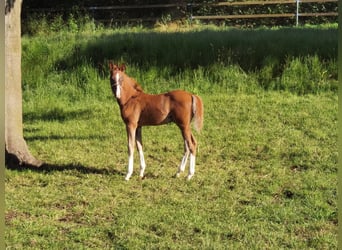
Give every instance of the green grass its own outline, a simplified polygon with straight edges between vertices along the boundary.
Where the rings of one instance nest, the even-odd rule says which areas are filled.
[[[138,162],[136,157],[134,176],[130,182],[123,181],[127,163],[126,138],[116,103],[112,101],[94,104],[86,102],[69,105],[55,111],[58,115],[52,115],[49,110],[27,119],[25,125],[25,136],[33,153],[49,164],[41,169],[6,170],[6,245],[17,248],[115,248],[185,248],[189,249],[208,248],[223,249],[226,245],[235,248],[273,249],[284,248],[303,249],[307,248],[330,249],[336,246],[337,221],[336,194],[337,151],[336,146],[337,96],[327,95],[299,97],[291,94],[265,93],[256,95],[202,95],[206,109],[205,128],[197,137],[199,144],[197,171],[193,180],[188,182],[183,178],[177,179],[173,178],[182,155],[182,141],[179,131],[174,125],[157,127],[146,127],[143,132],[147,167],[145,181],[138,180]]]
[[[260,79],[263,67],[245,67],[249,59],[225,58],[223,63],[213,58],[210,64],[188,58],[188,43],[194,39],[194,51],[205,51],[203,58],[212,56],[199,39],[209,32],[214,44],[229,43],[238,38],[228,35],[251,34],[247,31],[204,31],[185,34],[162,34],[147,32],[107,31],[90,35],[86,33],[27,37],[23,41],[24,136],[33,154],[46,162],[45,166],[39,169],[30,168],[6,169],[6,236],[6,247],[16,249],[277,249],[335,249],[337,244],[337,95],[334,91],[336,82],[334,74],[336,59],[328,49],[321,56],[311,40],[306,42],[308,51],[295,54],[291,46],[284,50],[284,56],[275,54],[283,73],[270,77],[264,72],[264,82],[274,86],[263,86]],[[195,177],[190,182],[186,181],[186,174],[179,179],[173,178],[182,157],[183,145],[179,129],[174,125],[143,128],[144,149],[147,166],[145,180],[138,179],[138,156],[135,154],[135,173],[129,182],[124,181],[127,162],[127,150],[125,129],[116,103],[110,91],[106,66],[100,66],[110,59],[128,62],[128,73],[137,79],[147,92],[158,92],[180,87],[198,93],[204,101],[205,119],[203,131],[195,134],[199,144]],[[260,44],[271,37],[268,33],[281,35],[282,31],[261,30],[255,33]],[[170,46],[164,58],[148,44],[149,39],[159,46]],[[126,37],[131,37],[131,46],[141,46],[138,50],[125,53],[123,46],[129,44]],[[327,87],[318,87],[309,82],[322,76]],[[315,30],[326,40],[332,30]],[[303,85],[293,90],[296,79],[302,79]],[[301,37],[298,31],[283,30]],[[333,76],[325,79],[328,67]],[[259,56],[260,51],[255,51],[250,57]],[[181,48],[176,57],[171,52]],[[244,40],[246,48],[253,44]],[[226,56],[231,56],[235,53],[233,49]],[[267,45],[255,44],[255,48]]]
[[[289,28],[246,30],[231,29],[231,28],[190,30],[182,32],[162,32],[146,30],[106,30],[72,33],[64,32],[46,36],[27,37],[23,38],[24,64],[24,87],[46,86],[46,82],[78,84],[79,90],[93,93],[96,89],[88,89],[99,77],[103,78],[107,77],[108,61],[121,62],[128,64],[128,72],[140,82],[144,83],[145,89],[150,92],[158,92],[173,88],[190,88],[195,91],[206,92],[234,90],[240,90],[244,92],[260,88],[267,90],[284,90],[299,94],[318,93],[322,91],[337,91],[337,27],[324,28],[310,27],[301,28]]]

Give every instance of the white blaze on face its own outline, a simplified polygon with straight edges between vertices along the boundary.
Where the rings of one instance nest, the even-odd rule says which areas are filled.
[[[116,98],[119,99],[120,99],[121,95],[121,86],[119,82],[120,78],[119,74],[118,72],[115,76],[116,80]]]

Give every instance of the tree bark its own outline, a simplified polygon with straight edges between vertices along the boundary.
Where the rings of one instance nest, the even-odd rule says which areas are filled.
[[[6,158],[6,165],[20,165],[41,166],[42,162],[33,157],[28,148],[26,142],[23,137],[22,102],[21,75],[21,8],[22,0],[6,0],[5,11],[5,136]]]

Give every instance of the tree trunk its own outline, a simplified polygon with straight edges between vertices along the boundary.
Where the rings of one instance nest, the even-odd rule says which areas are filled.
[[[29,151],[26,143],[23,137],[22,110],[22,100],[21,77],[21,8],[22,0],[6,0],[5,11],[5,135],[6,157],[6,165],[22,165],[41,166],[42,162],[33,157]]]

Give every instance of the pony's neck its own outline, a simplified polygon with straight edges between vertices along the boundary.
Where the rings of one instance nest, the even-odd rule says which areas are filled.
[[[121,88],[121,98],[119,99],[118,100],[120,106],[124,106],[131,98],[134,98],[143,93],[143,89],[141,87],[135,80],[131,78],[126,75],[124,78],[124,81]]]

